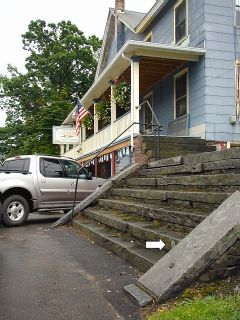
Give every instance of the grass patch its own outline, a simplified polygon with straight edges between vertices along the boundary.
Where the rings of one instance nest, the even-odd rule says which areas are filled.
[[[203,299],[196,300],[190,301],[185,301],[178,304],[171,310],[166,311],[162,310],[156,314],[149,317],[148,320],[240,320],[240,294],[236,294],[225,297],[207,297]]]

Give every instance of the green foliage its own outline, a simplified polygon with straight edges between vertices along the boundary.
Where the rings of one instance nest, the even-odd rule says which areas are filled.
[[[95,106],[96,114],[99,120],[105,120],[110,121],[111,119],[111,103],[109,101],[103,100],[98,102],[97,102]]]
[[[174,309],[166,311],[161,312],[148,318],[150,320],[206,320],[240,320],[240,295],[234,295],[226,297],[208,297],[204,299],[197,300],[179,303]]]
[[[83,126],[88,130],[89,130],[93,129],[94,121],[93,116],[89,115],[87,115],[82,121]]]
[[[87,38],[84,35],[75,25],[68,21],[63,21],[57,24],[51,23],[48,24],[44,21],[39,20],[35,21],[31,21],[28,27],[28,31],[22,36],[23,47],[28,53],[25,64],[26,72],[22,73],[12,66],[8,66],[8,75],[0,77],[0,85],[2,84],[7,101],[5,107],[7,113],[6,128],[0,128],[1,140],[3,152],[8,155],[36,153],[42,153],[57,154],[59,151],[59,147],[52,144],[52,126],[60,125],[72,109],[74,105],[75,100],[74,96],[82,96],[93,82],[97,63],[97,59],[101,42],[98,38],[94,36]]]
[[[113,95],[117,105],[125,109],[126,110],[130,110],[131,89],[131,85],[124,81],[119,81],[121,82],[117,82],[114,87]]]

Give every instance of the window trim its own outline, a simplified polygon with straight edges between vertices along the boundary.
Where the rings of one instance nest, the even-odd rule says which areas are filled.
[[[240,12],[240,1],[238,5],[237,3],[237,0],[234,0],[234,25],[236,28],[240,28],[240,20],[238,25],[236,22],[237,11],[237,7],[239,10],[239,14]]]
[[[185,41],[188,37],[189,36],[188,32],[189,34],[188,21],[188,0],[180,0],[174,5],[174,31],[173,29],[174,37],[174,44],[180,44]],[[183,2],[184,1],[185,1],[186,5],[186,35],[177,42],[176,41],[176,10]]]
[[[240,116],[239,115],[240,109],[240,80],[238,83],[238,67],[240,71],[240,60],[235,60],[235,99],[236,115]],[[239,90],[239,94],[238,96],[238,92]],[[239,99],[238,97],[239,95]]]
[[[176,80],[183,75],[186,74],[187,84],[187,93],[186,91],[187,99],[187,107],[186,114],[189,114],[189,75],[188,68],[186,68],[184,69],[175,75],[174,76],[174,120],[179,119],[176,116]]]

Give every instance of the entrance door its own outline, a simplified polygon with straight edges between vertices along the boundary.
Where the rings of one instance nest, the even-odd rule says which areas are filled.
[[[141,133],[145,134],[149,134],[153,132],[153,127],[150,125],[153,124],[153,115],[151,110],[148,104],[149,103],[153,109],[153,94],[151,93],[146,96],[145,96],[143,101],[145,102],[142,107],[140,113],[141,111],[140,117],[141,121],[145,123],[145,125],[141,126]]]

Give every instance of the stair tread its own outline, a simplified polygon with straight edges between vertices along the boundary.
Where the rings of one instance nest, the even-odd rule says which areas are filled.
[[[208,194],[215,195],[224,194],[229,196],[233,193],[219,191],[219,192],[200,191],[176,190],[158,190],[160,189],[154,190],[150,189],[149,191],[151,192],[155,192],[161,194],[161,193],[164,194],[164,193],[169,194],[169,195],[173,193],[186,194]],[[142,191],[146,192],[148,190],[146,189],[142,190],[144,189],[132,188],[116,187],[112,189],[115,190],[120,190],[141,192]]]
[[[161,207],[161,206],[148,203],[141,203],[133,201],[113,199],[99,199],[109,202],[120,203],[127,206],[128,205],[132,205],[146,208],[160,210],[173,213],[193,215],[194,216],[200,216],[204,218],[207,216],[202,213],[203,212],[197,211],[188,211],[186,208],[182,209],[174,208],[174,210],[165,207]]]
[[[166,252],[163,250],[158,252],[158,251],[145,248],[145,243],[125,233],[116,230],[114,230],[99,223],[97,223],[93,220],[84,217],[84,218],[74,220],[74,223],[77,224],[83,225],[92,231],[105,238],[106,238],[112,242],[117,244],[124,248],[149,261],[152,263],[154,263],[164,256]]]
[[[116,213],[116,212],[112,213],[110,210],[102,209],[97,209],[89,208],[84,211],[87,211],[94,212],[95,215],[100,215],[106,217],[110,219],[118,220],[127,225],[131,225],[140,228],[145,229],[146,231],[154,233],[159,235],[160,236],[166,236],[174,240],[180,241],[180,240],[184,238],[185,234],[178,232],[170,230],[166,227],[162,226],[155,226],[153,222],[149,222],[145,219],[141,218],[141,219],[146,221],[132,221],[136,219],[136,215]],[[125,218],[127,217],[128,219]]]
[[[159,180],[157,181],[162,181],[167,180],[165,181],[178,180],[182,180],[179,182],[184,183],[184,178],[189,179],[197,180],[200,179],[209,179],[224,178],[228,179],[230,178],[235,180],[238,182],[240,178],[240,174],[234,173],[230,173],[232,174],[203,174],[197,174],[191,175],[191,174],[171,175],[172,176],[166,175],[160,175],[158,176],[156,175],[148,177],[141,177],[143,176],[131,178],[127,178],[126,181],[127,182],[131,181],[132,182],[136,181],[136,183],[140,181],[148,181],[146,180],[154,181]]]
[[[112,195],[123,198],[123,199],[128,198],[141,199],[141,201],[168,201],[171,199],[175,200],[190,201],[202,203],[219,204],[228,198],[233,192],[227,192],[221,191],[217,192],[217,191],[213,192],[206,190],[202,191],[174,190],[163,190],[147,188],[141,188],[141,189],[133,187],[134,188],[119,187],[111,189]]]

